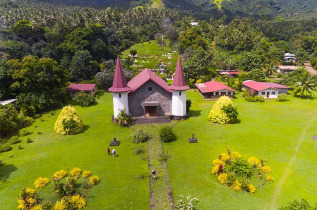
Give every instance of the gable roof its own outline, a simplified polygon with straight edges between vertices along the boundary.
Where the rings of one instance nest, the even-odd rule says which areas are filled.
[[[202,93],[213,92],[223,90],[227,90],[234,91],[234,92],[236,91],[226,85],[222,83],[214,81],[210,81],[210,82],[196,84],[196,86]]]
[[[171,90],[186,90],[190,88],[186,85],[185,79],[182,68],[181,60],[181,56],[180,58],[179,56],[177,66],[175,72],[174,78],[173,80],[173,84],[168,88]]]
[[[265,82],[257,82],[252,80],[248,80],[248,81],[243,82],[243,85],[248,87],[257,91],[259,91],[272,88],[273,89],[289,89],[289,87],[279,84],[275,83]]]
[[[66,90],[69,91],[93,91],[94,87],[95,89],[96,84],[70,84]]]
[[[130,89],[130,92],[134,92],[147,82],[151,80],[152,81],[165,90],[170,93],[172,93],[171,92],[168,85],[164,80],[148,69],[146,68],[132,79],[132,80],[129,81],[127,85]]]
[[[119,57],[117,59],[116,68],[114,76],[113,84],[111,88],[108,90],[111,92],[116,92],[118,93],[123,92],[127,92],[131,89],[127,86],[127,83],[122,69]]]

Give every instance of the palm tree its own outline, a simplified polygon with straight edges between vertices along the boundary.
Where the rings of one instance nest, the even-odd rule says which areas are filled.
[[[309,94],[312,96],[314,96],[313,91],[316,91],[317,87],[317,77],[315,76],[313,76],[307,72],[305,72],[303,76],[299,78],[299,81],[296,86],[297,86],[294,91],[294,93],[295,95],[299,93],[300,93],[300,96],[303,97],[305,93]]]
[[[265,72],[267,76],[272,76],[275,72],[276,74],[276,69],[274,65],[274,63],[269,63],[271,64],[266,64],[265,67]]]

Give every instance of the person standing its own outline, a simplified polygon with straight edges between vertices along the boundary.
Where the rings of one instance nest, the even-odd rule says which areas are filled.
[[[156,171],[154,170],[152,170],[152,175],[154,181],[156,177]]]
[[[113,158],[114,158],[116,153],[115,149],[112,150]]]
[[[107,150],[109,156],[110,154],[110,148],[108,146]]]

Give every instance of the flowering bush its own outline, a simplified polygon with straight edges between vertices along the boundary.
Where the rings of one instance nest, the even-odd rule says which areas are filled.
[[[181,195],[180,197],[181,197],[176,203],[175,208],[181,210],[197,210],[197,207],[196,206],[199,200],[196,198],[191,198],[191,196],[189,195],[185,197]]]
[[[252,164],[253,166],[257,166],[260,162],[257,158],[253,157],[249,157],[251,158],[248,158],[248,163]]]
[[[44,178],[40,177],[39,178],[35,180],[34,184],[36,188],[42,188],[50,183],[49,179],[48,178]]]
[[[83,174],[83,178],[87,178],[91,175],[91,171],[84,171]]]
[[[18,209],[23,209],[21,210],[30,209],[33,207],[37,204],[40,203],[40,198],[36,191],[34,189],[30,188],[24,188],[26,189],[22,189],[22,190],[19,197],[18,204]]]
[[[76,111],[74,107],[70,106],[65,106],[59,115],[55,123],[54,127],[54,131],[59,134],[66,135],[70,135],[80,133],[83,129],[83,123],[82,119]]]
[[[99,177],[97,176],[93,176],[89,178],[89,184],[93,185],[91,186],[97,185],[100,181]]]
[[[79,168],[73,168],[70,172],[70,174],[74,177],[78,177],[81,173],[81,169]]]
[[[211,110],[208,117],[211,122],[222,124],[235,123],[237,119],[238,113],[236,108],[233,104],[232,100],[229,97],[225,96],[221,96],[214,105]]]
[[[214,159],[212,162],[212,172],[217,178],[220,183],[227,186],[236,191],[245,191],[254,194],[257,190],[254,184],[249,183],[249,179],[254,180],[256,176],[260,181],[263,175],[271,172],[271,167],[264,165],[266,161],[262,160],[261,161],[255,157],[249,157],[247,160],[240,157],[242,157],[238,152],[232,151],[227,147],[227,153],[223,153],[218,156],[218,159]],[[275,179],[268,175],[266,178],[267,181],[271,182]],[[261,186],[266,182],[264,182]]]
[[[59,180],[65,177],[67,174],[64,170],[59,170],[61,171],[56,171],[58,172],[54,173],[53,178],[55,180]]]
[[[272,176],[268,175],[266,178],[267,181],[272,182],[274,181],[274,178]]]
[[[93,176],[88,179],[91,174],[91,171],[84,171],[82,179],[80,176],[81,174],[81,168],[73,168],[68,175],[64,170],[60,170],[53,174],[53,180],[54,185],[53,189],[55,195],[59,196],[61,200],[56,202],[52,208],[51,202],[47,201],[43,203],[41,203],[42,200],[38,194],[35,189],[30,188],[26,188],[21,191],[18,201],[18,209],[27,210],[42,210],[46,209],[61,210],[69,210],[82,209],[86,207],[87,203],[86,199],[89,192],[92,187],[100,182],[99,176]],[[36,188],[42,188],[50,184],[50,180],[47,178],[40,177],[35,180],[34,184]]]

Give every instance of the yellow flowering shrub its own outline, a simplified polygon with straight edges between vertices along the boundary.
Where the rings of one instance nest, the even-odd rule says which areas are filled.
[[[84,171],[83,174],[83,178],[87,178],[91,175],[91,171]]]
[[[212,170],[212,174],[217,174],[217,173],[219,169],[219,165],[214,165],[216,166],[213,166]]]
[[[236,160],[236,159],[241,157],[241,155],[237,152],[231,152],[230,157],[232,160]]]
[[[49,179],[47,178],[40,177],[36,179],[34,183],[35,186],[38,190],[38,188],[42,188],[50,183]]]
[[[265,173],[270,173],[271,172],[271,168],[268,166],[265,166],[261,167],[261,170]]]
[[[35,189],[30,188],[26,188],[25,191],[26,194],[31,197],[34,196],[35,192]]]
[[[21,191],[18,201],[18,207],[16,208],[24,210],[33,208],[34,206],[40,202],[40,199],[38,195],[34,189],[30,188],[26,188]]]
[[[216,102],[212,108],[210,112],[208,117],[210,121],[215,122],[213,123],[225,124],[229,123],[230,119],[227,115],[222,109],[225,106],[231,105],[234,106],[232,100],[227,96],[221,96]]]
[[[236,179],[230,187],[234,190],[237,191],[239,191],[241,190],[241,183],[237,180]]]
[[[58,134],[66,135],[69,134],[75,134],[80,133],[83,129],[83,123],[82,119],[77,112],[74,107],[70,106],[65,106],[59,115],[55,123],[54,127],[54,131]],[[65,125],[68,125],[66,128]]]
[[[66,203],[62,200],[63,201],[57,202],[56,203],[52,209],[53,210],[66,210],[67,208],[67,207]]]
[[[227,174],[225,173],[223,173],[218,176],[218,181],[222,184],[226,184],[227,180]]]
[[[79,195],[74,195],[76,196],[72,196],[70,202],[71,200],[72,207],[76,209],[80,209],[84,208],[86,204],[86,200],[82,197]]]
[[[250,184],[246,185],[248,186],[248,189],[250,193],[254,194],[256,191],[256,189],[254,185]]]
[[[223,153],[219,155],[221,160],[225,162],[230,158],[228,154],[224,153]]]
[[[274,178],[272,176],[268,175],[266,178],[267,181],[272,182],[274,181]]]
[[[29,210],[42,210],[42,206],[41,205],[38,205],[33,207]]]
[[[59,180],[65,177],[67,174],[64,170],[59,170],[61,171],[57,171],[53,176],[54,181],[55,180]]]
[[[256,158],[254,157],[249,157],[251,158],[248,158],[248,163],[249,163],[256,166],[261,162]]]
[[[218,165],[222,164],[224,167],[225,163],[225,162],[219,159],[214,159],[212,164],[214,165]]]
[[[89,178],[89,183],[92,185],[97,185],[100,181],[99,177],[97,176],[93,176]]]
[[[78,177],[81,173],[81,169],[79,168],[73,168],[70,172],[71,175],[75,177]]]

